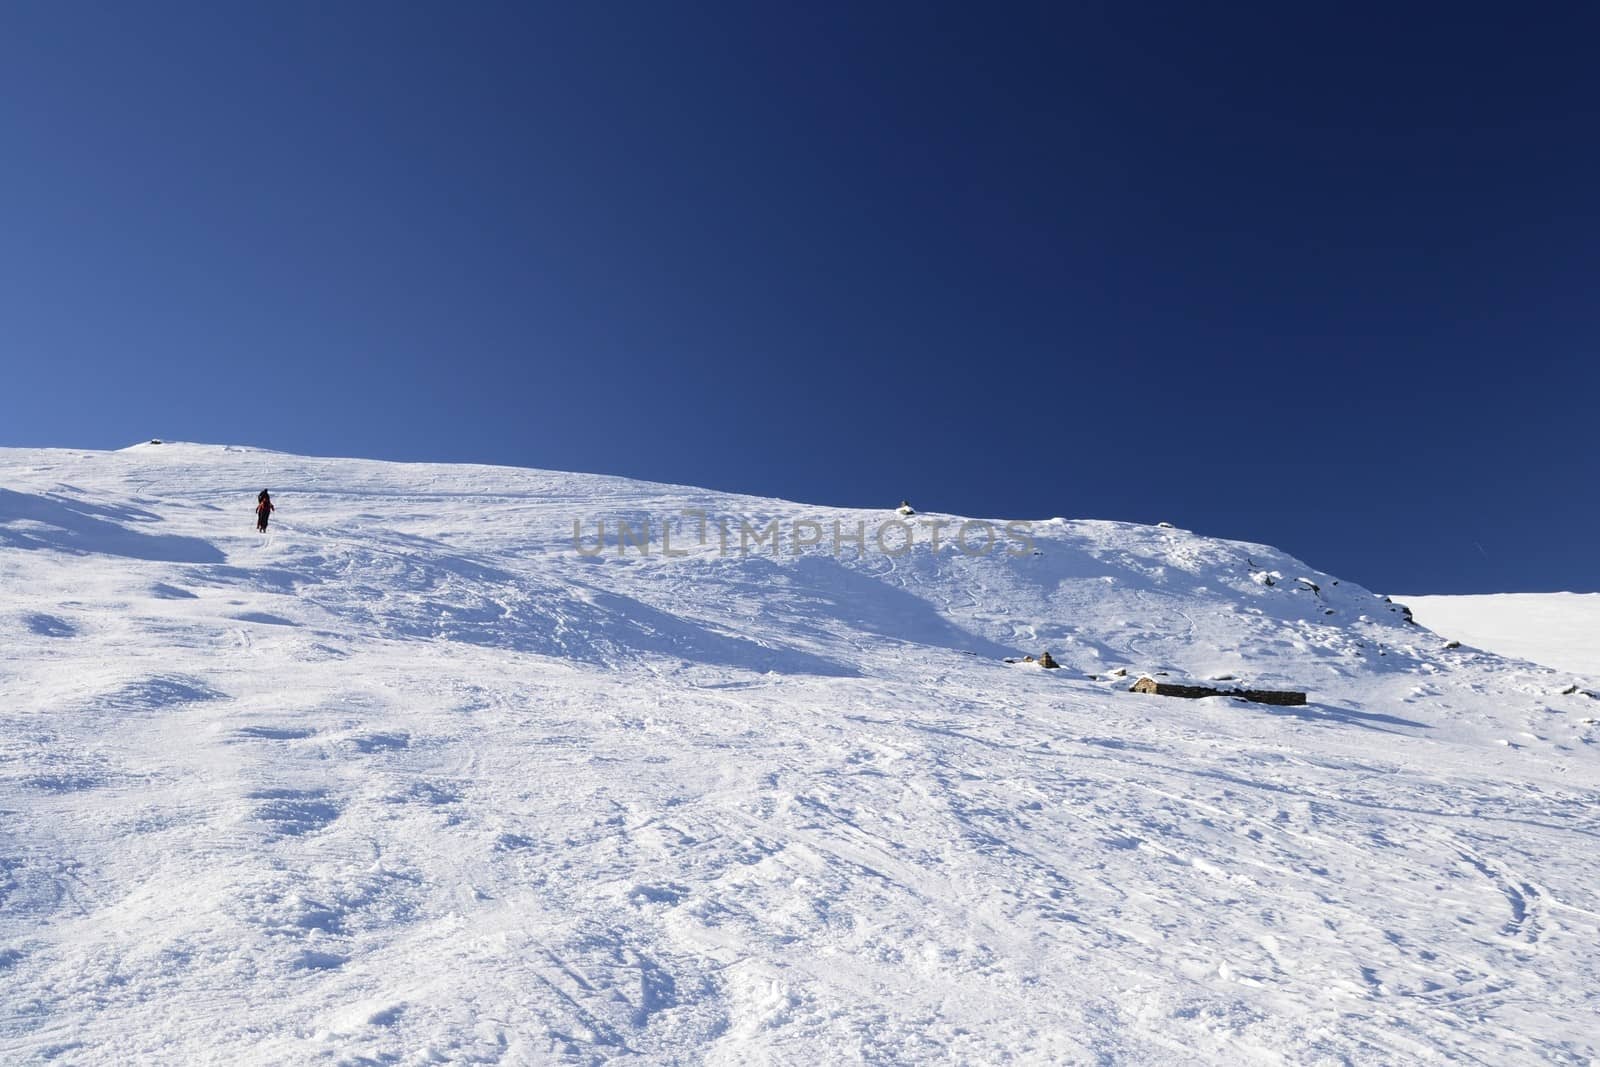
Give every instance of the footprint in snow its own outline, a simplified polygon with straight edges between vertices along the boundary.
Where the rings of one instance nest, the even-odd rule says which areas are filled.
[[[29,788],[43,792],[61,794],[85,791],[106,785],[110,780],[110,775],[96,772],[78,773],[67,772],[54,774],[34,775],[22,779],[22,784]]]
[[[389,734],[379,733],[351,738],[351,743],[363,754],[406,749],[410,747],[410,736],[405,733],[395,733]]]
[[[314,736],[317,731],[312,728],[267,726],[246,726],[235,731],[235,740],[299,740]]]
[[[679,903],[689,894],[688,887],[672,883],[658,885],[639,884],[633,887],[628,894],[629,901],[638,907],[648,904],[666,904],[671,905]]]
[[[24,622],[30,632],[39,636],[62,638],[77,636],[79,631],[76,625],[69,621],[56,616],[42,613],[35,613],[24,616]]]
[[[274,625],[290,627],[298,627],[299,623],[283,617],[263,612],[247,612],[232,616],[233,620],[243,622],[267,625]]]
[[[329,798],[325,790],[268,789],[247,794],[252,799],[263,801],[256,809],[255,814],[258,819],[272,827],[280,836],[298,836],[324,829],[342,814],[342,805]]]
[[[451,787],[428,782],[416,782],[402,793],[390,795],[387,799],[389,803],[404,803],[419,802],[437,806],[455,803],[462,799],[462,794]]]
[[[310,950],[302,950],[297,956],[292,965],[293,969],[300,970],[330,970],[339,968],[348,962],[348,957],[335,954]]]
[[[184,704],[223,699],[227,696],[191,676],[149,676],[128,684],[95,699],[95,706],[101,710],[126,712],[159,710]]]

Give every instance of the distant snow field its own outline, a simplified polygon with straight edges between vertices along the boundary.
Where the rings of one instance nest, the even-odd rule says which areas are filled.
[[[1428,597],[1409,601],[1443,636],[1409,622],[1398,604],[1267,547],[1144,525],[1041,520],[991,552],[968,552],[950,534],[963,520],[923,510],[912,524],[950,523],[938,551],[834,551],[830,534],[896,518],[576,473],[313,458],[171,442],[116,452],[0,449],[0,1064],[1593,1064],[1600,1055],[1600,701],[1574,660],[1458,630]],[[1309,691],[1304,707],[1129,693],[1140,675]],[[777,521],[778,550],[723,551],[718,520]],[[253,530],[256,493],[269,487],[278,506],[268,537]],[[653,551],[614,549],[614,531],[650,527]],[[593,556],[573,540],[605,523],[613,545]]]
[[[1421,623],[1472,646],[1556,668],[1600,677],[1600,593],[1564,593],[1530,594],[1510,593],[1489,595],[1403,596],[1394,598],[1410,606]]]

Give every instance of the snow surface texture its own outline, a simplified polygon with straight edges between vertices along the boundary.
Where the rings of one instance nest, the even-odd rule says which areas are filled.
[[[688,558],[580,557],[571,523],[703,509],[728,516],[876,523],[887,517],[615,479],[512,469],[311,459],[246,449],[168,443],[111,453],[0,450],[0,1062],[130,1063],[1419,1063],[1594,1063],[1600,1031],[1599,699],[1560,692],[1582,678],[1445,643],[1374,595],[1262,546],[1116,522],[1039,522],[1034,555],[790,553],[727,558],[683,535]],[[1306,708],[1131,695],[1131,681],[1150,671],[1310,690]],[[280,506],[268,540],[253,532],[253,500],[265,485]],[[1049,649],[1063,670],[1003,660]]]
[[[1407,596],[1394,598],[1412,608],[1418,621],[1458,641],[1506,656],[1519,658],[1565,670],[1600,676],[1600,593],[1548,593],[1434,596]]]

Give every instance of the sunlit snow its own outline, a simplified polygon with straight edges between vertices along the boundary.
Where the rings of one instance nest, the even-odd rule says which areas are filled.
[[[1600,698],[1600,680],[1447,644],[1380,596],[1264,546],[1116,522],[1039,520],[989,552],[833,550],[831,524],[963,522],[918,499],[916,513],[848,511],[588,475],[307,458],[219,446],[161,444],[114,452],[0,449],[0,1061],[96,1063],[1418,1063],[1588,1063],[1600,1054]],[[1305,708],[1133,695],[1131,682],[1154,673],[1309,691]],[[779,554],[699,539],[700,514],[780,527]],[[572,531],[650,521],[655,551],[584,555]],[[252,507],[264,487],[279,506],[267,539],[254,533]],[[795,554],[794,533],[810,522],[831,533]],[[1005,661],[1049,650],[1061,670]]]

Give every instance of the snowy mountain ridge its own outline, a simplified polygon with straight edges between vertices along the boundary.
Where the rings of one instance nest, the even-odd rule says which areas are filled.
[[[153,443],[118,452],[0,449],[0,1058],[11,1061],[652,1062],[1399,1062],[1438,1056],[1584,1064],[1595,1058],[1596,831],[1596,680],[1452,647],[1386,599],[1267,547],[1112,521],[984,521],[821,507],[614,478],[517,469],[310,458],[227,446]],[[1156,673],[1310,691],[1305,709],[1132,695],[1133,679]],[[250,508],[264,486],[280,508],[265,539],[252,532]],[[1006,661],[1048,650],[1063,670]]]

